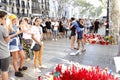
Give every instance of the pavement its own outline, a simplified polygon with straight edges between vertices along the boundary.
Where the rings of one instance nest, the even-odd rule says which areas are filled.
[[[45,69],[41,69],[42,72],[37,74],[35,72],[34,74],[33,60],[29,61],[30,62],[25,62],[24,65],[26,65],[28,68],[28,70],[23,72],[24,76],[25,77],[19,78],[14,76],[14,70],[12,66],[11,69],[9,72],[9,77],[10,79],[8,80],[37,80],[37,77],[41,75],[41,76],[47,73],[52,71],[55,68],[56,64],[60,63],[63,64],[67,64],[65,65],[72,63],[79,63],[80,65],[87,66],[91,65],[93,66],[97,66],[97,65],[101,68],[109,68],[107,69],[112,70],[112,72],[118,76],[120,75],[116,73],[116,70],[114,60],[114,56],[116,56],[117,52],[117,45],[105,45],[93,44],[95,45],[87,44],[85,45],[86,51],[87,52],[81,53],[80,51],[80,54],[73,56],[70,55],[71,49],[69,48],[70,46],[70,40],[67,38],[61,38],[56,41],[48,40],[49,41],[44,41],[44,45],[43,58],[43,65],[45,65],[49,68]],[[103,30],[102,28],[101,30]]]

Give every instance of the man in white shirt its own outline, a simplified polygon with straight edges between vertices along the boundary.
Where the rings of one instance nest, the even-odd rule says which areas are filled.
[[[54,22],[52,25],[54,26],[53,31],[53,40],[57,40],[57,37],[59,24],[56,18],[55,17]]]

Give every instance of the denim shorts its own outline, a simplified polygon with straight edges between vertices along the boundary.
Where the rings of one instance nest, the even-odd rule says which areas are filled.
[[[19,38],[14,38],[10,40],[9,47],[10,52],[18,51],[19,50],[23,50],[22,46],[21,46]]]
[[[4,72],[8,71],[9,63],[9,56],[8,58],[0,59],[0,69],[3,73]]]
[[[57,34],[57,30],[53,30],[53,35],[56,36]]]
[[[77,34],[78,37],[76,38],[81,39],[83,39],[83,31],[78,32],[78,36]]]

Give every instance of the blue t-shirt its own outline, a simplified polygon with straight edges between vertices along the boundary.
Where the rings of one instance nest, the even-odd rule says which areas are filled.
[[[81,29],[79,25],[77,22],[77,21],[73,23],[73,25],[77,31],[78,32],[82,31],[82,27]]]

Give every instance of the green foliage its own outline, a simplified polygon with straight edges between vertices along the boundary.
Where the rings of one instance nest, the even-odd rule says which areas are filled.
[[[93,4],[90,3],[85,0],[74,0],[74,2],[73,6],[78,7],[79,7],[80,11],[78,12],[82,15],[88,15],[88,17],[93,17],[98,16],[96,17],[100,16],[101,12],[102,14],[102,7],[101,6],[97,7],[94,7]],[[102,1],[104,0],[100,0]]]

